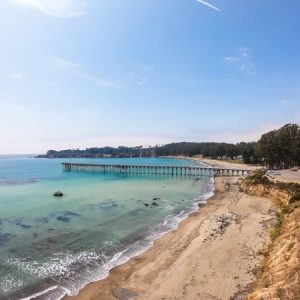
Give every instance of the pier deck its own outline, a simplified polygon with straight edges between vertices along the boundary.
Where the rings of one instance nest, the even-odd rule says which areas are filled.
[[[176,166],[152,165],[147,165],[111,164],[98,164],[76,163],[70,163],[66,162],[62,164],[66,171],[97,172],[115,172],[120,173],[141,174],[164,175],[170,175],[193,176],[242,176],[250,174],[251,170],[243,169],[237,169],[208,167],[192,166]]]

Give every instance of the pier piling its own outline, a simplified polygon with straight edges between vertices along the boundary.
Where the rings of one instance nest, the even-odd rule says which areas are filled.
[[[104,172],[102,173],[112,172],[134,174],[143,174],[162,175],[185,176],[244,176],[250,174],[251,170],[243,169],[217,168],[213,167],[189,166],[161,166],[157,165],[155,166],[137,165],[101,164],[74,163],[65,162],[62,165],[66,171],[97,172]]]

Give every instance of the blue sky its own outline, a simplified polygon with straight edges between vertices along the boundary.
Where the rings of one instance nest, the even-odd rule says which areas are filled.
[[[300,123],[300,63],[299,18],[300,4],[299,0],[247,0],[211,0],[207,1],[187,0],[12,0],[3,0],[0,4],[0,102],[1,142],[0,153],[42,153],[49,149],[81,148],[110,145],[150,145],[181,141],[217,141],[234,142],[256,140],[265,132],[291,122]]]

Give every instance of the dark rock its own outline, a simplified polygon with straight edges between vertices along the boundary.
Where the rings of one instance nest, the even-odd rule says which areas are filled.
[[[56,218],[58,219],[56,220],[64,222],[69,222],[70,220],[70,218],[65,216],[60,216]]]
[[[59,191],[57,191],[52,195],[55,197],[60,197],[64,196],[63,192]]]
[[[102,209],[109,210],[113,208],[114,208],[118,207],[118,203],[114,202],[103,202],[105,203],[100,203],[99,205]]]
[[[52,238],[47,238],[47,243],[54,244],[58,243]]]
[[[48,223],[48,218],[44,217],[39,217],[41,218],[36,218],[35,217],[34,222],[40,223],[44,223],[44,224]]]
[[[120,300],[127,300],[133,297],[139,296],[137,295],[139,294],[135,292],[124,288],[114,287],[116,288],[112,288],[112,292],[115,297]]]
[[[69,211],[65,211],[62,213],[66,216],[81,216],[81,214]]]
[[[7,233],[1,234],[0,232],[0,246],[5,243],[9,241],[12,236],[11,234]]]
[[[18,221],[17,220],[14,224],[23,228],[24,229],[28,229],[32,227],[29,225],[23,224],[22,222]]]
[[[102,208],[100,209],[108,210],[118,207],[118,202],[113,200],[112,201],[102,202],[94,204],[89,204],[89,208],[90,207],[94,209],[98,207]]]

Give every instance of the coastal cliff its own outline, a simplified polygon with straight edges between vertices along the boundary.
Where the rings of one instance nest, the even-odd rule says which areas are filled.
[[[262,172],[257,172],[249,177],[241,183],[241,189],[246,193],[256,196],[268,198],[277,205],[278,209],[276,223],[270,232],[271,242],[265,251],[260,273],[254,286],[253,292],[244,299],[249,300],[270,299],[275,300],[294,299],[300,299],[300,284],[299,280],[300,274],[300,204],[299,197],[300,185],[293,183],[284,183],[274,181]]]

